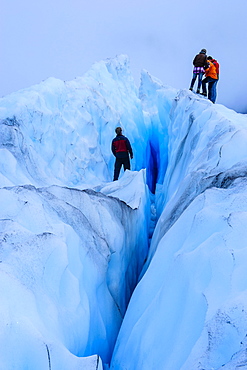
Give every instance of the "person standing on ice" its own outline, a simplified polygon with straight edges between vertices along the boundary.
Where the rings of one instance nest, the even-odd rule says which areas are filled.
[[[208,82],[208,99],[215,103],[216,99],[216,85],[218,81],[218,76],[215,64],[213,63],[212,62],[213,57],[208,57],[209,69],[208,67],[205,71],[205,76],[206,76],[202,81],[202,91],[203,89],[202,95],[207,96],[207,90],[206,85]]]
[[[133,153],[131,145],[128,139],[128,138],[123,135],[122,134],[122,128],[120,127],[115,128],[116,136],[112,141],[111,149],[114,156],[116,157],[114,171],[114,176],[113,181],[119,180],[118,179],[122,165],[123,165],[125,171],[126,169],[130,170],[130,162],[129,155],[132,160],[133,156]]]
[[[220,68],[218,61],[212,57],[210,56],[208,56],[208,60],[213,63],[213,66],[214,64],[216,70],[216,74],[217,78],[212,87],[212,91],[211,98],[212,96],[215,104],[217,93],[216,91],[217,83],[219,80],[219,66]]]
[[[190,89],[192,92],[193,88],[193,87],[198,76],[198,82],[197,93],[200,93],[200,90],[202,82],[202,78],[204,74],[205,70],[208,66],[207,64],[207,60],[206,49],[202,49],[199,54],[196,55],[193,61],[194,68],[193,71],[193,76],[191,82]]]

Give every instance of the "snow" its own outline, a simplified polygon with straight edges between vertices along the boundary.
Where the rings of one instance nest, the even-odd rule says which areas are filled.
[[[1,293],[0,318],[0,369],[27,369],[83,370],[104,369],[131,370],[170,369],[175,370],[230,369],[247,364],[245,351],[246,345],[247,281],[245,277],[247,204],[246,161],[247,118],[186,90],[175,90],[143,71],[139,92],[130,73],[128,56],[121,56],[97,63],[83,76],[67,82],[53,78],[0,99],[0,289]],[[121,172],[119,181],[112,181],[114,162],[110,144],[116,127],[120,125],[131,143],[135,157],[131,161],[131,171]]]

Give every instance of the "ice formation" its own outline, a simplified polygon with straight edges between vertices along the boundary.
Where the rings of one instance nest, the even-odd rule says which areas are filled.
[[[167,86],[143,70],[139,92],[131,75],[128,58],[124,55],[97,63],[84,76],[66,82],[51,78],[38,85],[19,91],[0,100],[0,289],[1,293],[0,320],[0,368],[4,370],[14,369],[85,370],[104,369],[124,370],[167,370],[232,369],[238,366],[247,366],[246,348],[247,322],[247,281],[245,277],[247,249],[245,245],[247,199],[246,194],[247,118],[186,90],[178,91]],[[120,124],[133,147],[132,170],[122,173],[118,181],[112,182],[114,159],[110,151],[114,130]]]

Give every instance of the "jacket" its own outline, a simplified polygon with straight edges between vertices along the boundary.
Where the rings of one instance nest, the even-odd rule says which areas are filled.
[[[124,158],[130,155],[131,158],[133,158],[133,153],[132,148],[128,139],[128,138],[123,135],[117,135],[112,141],[111,149],[113,154],[116,158]]]
[[[204,53],[200,53],[196,55],[193,61],[193,65],[196,67],[202,67],[207,68],[207,57]]]
[[[211,61],[214,65],[216,68],[217,77],[219,80],[219,62],[218,64],[217,60],[213,59]]]
[[[209,66],[210,67],[206,69],[205,72],[206,77],[210,77],[217,80],[218,78],[216,71],[216,67],[212,62],[208,60]]]

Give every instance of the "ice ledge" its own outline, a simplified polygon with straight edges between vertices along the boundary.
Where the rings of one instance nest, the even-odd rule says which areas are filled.
[[[148,196],[148,189],[146,183],[146,171],[143,169],[138,172],[136,171],[132,171],[126,170],[122,178],[117,181],[109,183],[101,188],[99,186],[98,190],[102,193],[108,196],[114,197],[124,202],[133,209],[137,209],[140,207],[142,200],[145,200]]]

